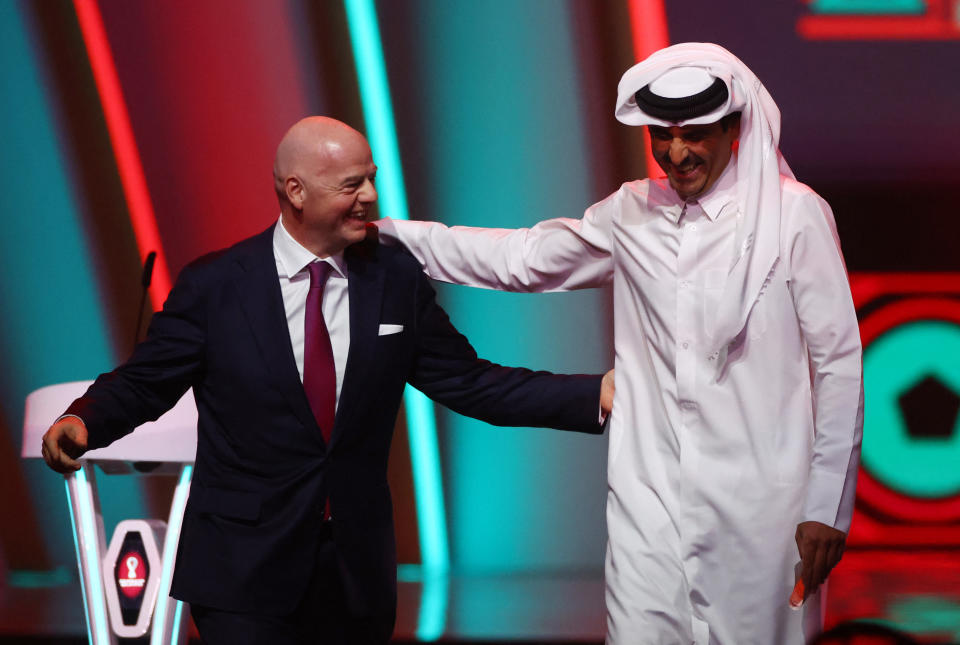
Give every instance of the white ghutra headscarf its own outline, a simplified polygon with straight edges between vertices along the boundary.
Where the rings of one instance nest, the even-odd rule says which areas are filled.
[[[737,190],[740,212],[734,241],[736,252],[723,289],[712,334],[715,349],[725,362],[727,347],[742,332],[755,302],[779,258],[779,243],[781,200],[780,175],[795,177],[779,150],[780,112],[767,90],[749,68],[726,49],[710,43],[683,43],[661,49],[626,71],[619,83],[616,118],[627,125],[680,126],[715,122],[730,113],[741,112],[739,151],[736,157],[738,182]],[[643,112],[636,102],[635,93],[653,83],[656,92],[675,98],[683,95],[683,83],[656,83],[666,72],[674,72],[669,78],[688,80],[698,74],[677,74],[677,69],[692,68],[706,71],[712,79],[721,79],[729,93],[725,102],[705,115],[676,122],[664,121]],[[690,86],[691,94],[702,88]]]

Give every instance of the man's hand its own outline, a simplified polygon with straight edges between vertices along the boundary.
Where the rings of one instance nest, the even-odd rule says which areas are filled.
[[[79,418],[70,416],[62,419],[54,423],[43,436],[42,455],[48,466],[57,472],[65,474],[79,470],[81,465],[77,460],[87,450],[88,440],[88,433],[84,423]]]
[[[834,566],[840,561],[845,545],[846,533],[821,523],[813,521],[807,521],[799,524],[796,532],[796,541],[802,565],[801,570],[801,577],[804,587],[804,600],[816,591],[825,580]]]
[[[602,377],[600,403],[601,411],[604,418],[610,414],[613,404],[615,391],[614,374],[615,370],[611,369]]]

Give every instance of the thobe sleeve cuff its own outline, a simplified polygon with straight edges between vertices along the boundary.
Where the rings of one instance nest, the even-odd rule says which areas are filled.
[[[804,509],[802,517],[803,521],[815,521],[845,532],[849,530],[852,507],[848,513],[846,508],[841,512],[841,501],[845,497],[843,493],[846,482],[846,476],[820,470],[813,470],[810,474],[807,489]]]

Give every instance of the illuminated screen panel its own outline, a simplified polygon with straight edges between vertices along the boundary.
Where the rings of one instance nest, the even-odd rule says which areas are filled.
[[[850,534],[850,543],[864,545],[919,545],[954,546],[960,543],[960,447],[960,274],[863,274],[851,276],[864,347],[865,424],[856,516]]]
[[[808,13],[801,18],[797,25],[798,33],[808,39],[852,40],[859,39],[892,40],[912,39],[917,40],[941,40],[960,39],[960,4],[955,0],[812,0],[808,5]]]

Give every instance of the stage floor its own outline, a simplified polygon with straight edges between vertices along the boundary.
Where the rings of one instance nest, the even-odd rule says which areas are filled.
[[[466,576],[421,580],[414,568],[402,567],[400,573],[396,642],[403,643],[439,641],[451,643],[602,643],[604,626],[603,583],[600,575],[555,574],[495,576]],[[827,619],[828,627],[847,620],[878,620],[909,633],[924,643],[960,643],[960,551],[928,551],[850,550],[831,577]],[[77,582],[35,587],[0,587],[0,644],[71,645],[85,642],[83,604]]]

